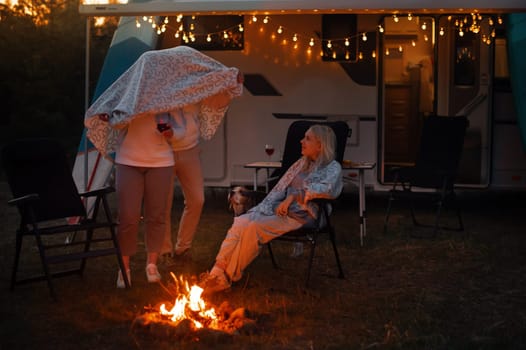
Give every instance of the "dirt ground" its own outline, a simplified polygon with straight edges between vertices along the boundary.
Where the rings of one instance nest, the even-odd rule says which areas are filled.
[[[337,279],[333,255],[327,242],[319,242],[310,288],[303,288],[306,256],[290,258],[291,247],[283,243],[275,247],[282,269],[274,270],[266,250],[248,268],[244,278],[227,291],[206,300],[214,306],[226,301],[235,307],[245,307],[256,322],[256,328],[228,337],[190,337],[176,340],[135,332],[132,326],[134,320],[151,306],[172,300],[173,296],[162,286],[148,284],[144,275],[144,245],[140,246],[138,255],[132,261],[132,290],[115,289],[116,261],[110,257],[90,260],[83,278],[73,276],[57,279],[55,285],[59,300],[53,303],[45,283],[22,284],[10,292],[9,287],[14,248],[14,233],[18,224],[18,213],[6,203],[11,197],[6,184],[0,182],[0,297],[2,308],[0,323],[0,349],[313,349],[526,349],[526,234],[523,220],[526,215],[526,193],[467,190],[459,192],[465,226],[464,232],[441,231],[436,238],[414,238],[428,232],[412,226],[408,211],[402,206],[395,206],[387,234],[382,231],[387,198],[385,193],[367,193],[367,235],[363,248],[359,243],[357,192],[354,187],[346,188],[333,214],[345,278]],[[208,189],[205,207],[193,249],[193,261],[170,271],[189,277],[210,268],[220,243],[232,221],[226,205],[225,189]],[[39,271],[39,260],[29,239],[24,247],[23,273]],[[182,205],[180,194],[175,200],[173,222],[176,228]],[[169,271],[162,267],[163,284],[169,287]],[[428,220],[432,218],[430,210],[421,207],[421,215]]]

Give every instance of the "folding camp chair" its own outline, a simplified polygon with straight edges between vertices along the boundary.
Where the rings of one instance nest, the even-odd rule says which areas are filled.
[[[289,232],[278,237],[267,243],[268,250],[274,267],[279,268],[272,250],[271,245],[278,241],[283,241],[308,243],[310,249],[305,285],[308,286],[315,253],[315,249],[320,236],[327,234],[332,246],[339,273],[338,278],[344,278],[344,275],[339,256],[335,236],[335,230],[330,220],[331,206],[335,200],[321,199],[316,199],[320,209],[317,221],[313,228],[303,228]],[[347,123],[342,121],[330,122],[300,121],[295,121],[289,127],[283,154],[282,167],[272,175],[280,178],[292,164],[301,157],[301,141],[309,127],[315,124],[328,125],[334,130],[336,137],[336,160],[342,163],[346,144],[352,130],[349,128]]]
[[[56,300],[56,295],[51,278],[75,274],[82,275],[88,258],[112,255],[116,256],[120,269],[125,271],[115,231],[115,227],[106,196],[115,190],[111,188],[105,188],[79,194],[72,175],[64,150],[57,141],[49,139],[27,139],[13,142],[2,149],[2,161],[13,197],[8,203],[17,206],[20,216],[20,224],[16,234],[16,242],[14,262],[11,279],[11,290],[15,285],[35,281],[47,280],[51,296]],[[40,257],[43,273],[37,276],[17,279],[23,240],[27,236],[34,236]],[[94,208],[90,218],[88,217],[81,197],[95,197]],[[74,242],[68,243],[66,237],[74,232],[81,233]],[[98,222],[99,210],[102,204],[104,215]],[[68,218],[78,218],[75,224],[68,223]],[[79,265],[71,268],[71,262],[80,261]],[[125,283],[128,288],[130,283],[125,279]],[[99,231],[108,232],[103,236]],[[56,266],[52,272],[51,265]]]
[[[457,230],[461,232],[464,228],[460,209],[454,189],[454,185],[462,152],[466,130],[469,123],[466,117],[462,116],[455,117],[437,116],[429,116],[424,122],[417,159],[413,167],[393,168],[393,185],[390,191],[384,225],[384,232],[386,232],[392,205],[395,200],[404,200],[409,202],[413,225],[433,228],[433,236],[436,236],[438,229]],[[416,220],[415,203],[418,199],[436,204],[436,210],[433,224],[425,224]],[[455,227],[439,225],[442,209],[447,205],[455,209],[459,225]]]

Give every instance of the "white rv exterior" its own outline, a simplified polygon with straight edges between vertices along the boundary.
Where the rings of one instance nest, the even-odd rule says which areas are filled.
[[[130,15],[121,20],[121,29],[144,37],[145,26],[136,28],[138,15],[213,14],[243,14],[244,46],[242,50],[212,50],[203,52],[228,66],[238,67],[244,74],[262,76],[279,94],[254,95],[246,88],[243,97],[234,100],[220,129],[211,141],[203,143],[202,161],[207,186],[230,186],[234,184],[251,184],[254,170],[245,168],[246,163],[268,159],[263,146],[270,143],[277,147],[271,160],[279,160],[288,126],[295,119],[308,118],[346,121],[352,130],[343,158],[355,161],[377,162],[377,168],[366,172],[366,185],[376,190],[385,190],[389,181],[386,174],[390,161],[385,149],[389,89],[418,84],[418,117],[430,112],[447,115],[467,114],[470,121],[464,158],[465,186],[481,188],[526,188],[526,155],[521,143],[511,102],[511,93],[494,89],[494,77],[507,75],[502,70],[502,62],[495,62],[495,50],[502,50],[502,41],[483,42],[479,40],[471,47],[477,54],[477,67],[473,78],[477,81],[470,87],[452,85],[456,46],[451,43],[456,32],[446,15],[478,11],[492,14],[494,19],[505,13],[526,10],[524,1],[504,1],[495,8],[494,1],[463,2],[466,8],[476,8],[481,10],[458,9],[458,2],[441,1],[438,9],[436,2],[400,1],[394,10],[391,2],[370,1],[368,10],[352,1],[177,1],[173,2],[151,2],[131,4],[81,5],[80,12],[89,15]],[[323,14],[356,13],[356,40],[374,40],[374,49],[363,53],[369,55],[356,60],[374,59],[373,85],[356,82],[339,61],[324,61],[320,55]],[[429,82],[432,93],[432,111],[422,107],[423,81]],[[394,26],[393,14],[405,21],[403,26]],[[480,27],[491,35],[487,16]],[[420,28],[426,21],[429,29],[425,38]],[[386,51],[398,48],[398,52],[386,58]],[[423,68],[426,61],[433,63],[429,71]],[[156,48],[163,48],[163,41],[160,37]],[[308,46],[313,39],[318,46]],[[407,15],[415,20],[408,23]],[[437,35],[444,29],[445,36]],[[354,63],[343,63],[351,68]],[[404,161],[393,161],[394,166]]]

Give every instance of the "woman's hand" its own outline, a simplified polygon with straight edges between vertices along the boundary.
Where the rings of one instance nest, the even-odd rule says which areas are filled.
[[[101,113],[103,114],[99,114],[98,117],[101,121],[108,122],[109,120],[109,115],[106,113]]]
[[[277,216],[287,216],[288,212],[288,209],[294,198],[291,194],[287,198],[278,205],[275,212]]]
[[[224,91],[204,99],[202,103],[210,108],[216,109],[220,109],[224,108],[228,106],[231,100],[230,96],[229,96],[228,92]]]

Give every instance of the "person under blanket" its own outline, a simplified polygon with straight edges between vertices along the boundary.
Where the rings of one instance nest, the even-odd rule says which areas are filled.
[[[86,135],[102,156],[109,158],[116,163],[116,187],[119,214],[118,237],[127,279],[131,282],[130,258],[137,253],[138,231],[142,211],[146,224],[145,241],[147,257],[145,270],[148,282],[155,283],[162,279],[156,264],[162,249],[169,213],[175,161],[172,143],[180,139],[173,121],[159,119],[172,111],[189,109],[205,101],[195,123],[201,138],[208,140],[214,135],[224,116],[228,102],[242,94],[243,86],[239,69],[226,66],[212,58],[190,47],[178,46],[173,48],[146,52],[107,89],[94,102],[85,113]],[[117,288],[125,288],[123,272],[118,271]]]
[[[166,215],[166,229],[161,252],[161,263],[170,268],[183,265],[191,261],[191,249],[201,215],[205,199],[204,192],[204,181],[200,156],[201,152],[200,143],[201,139],[200,124],[201,115],[208,110],[215,110],[221,113],[225,114],[231,100],[230,96],[226,91],[205,99],[199,103],[185,106],[168,112],[174,134],[171,141],[175,161],[173,175],[168,190],[168,201]],[[172,233],[171,218],[175,182],[175,178],[177,178],[184,197],[184,208],[179,221],[179,225],[175,237]],[[238,83],[243,84],[243,75],[239,71],[237,79]]]
[[[335,159],[336,136],[330,127],[321,125],[313,125],[306,132],[304,137],[301,141],[301,151],[302,157],[291,166],[276,185],[268,194],[261,203],[251,209],[245,214],[235,217],[233,223],[221,245],[213,267],[209,273],[204,273],[199,285],[204,289],[203,294],[209,294],[228,289],[232,282],[240,280],[246,267],[257,257],[263,245],[276,237],[299,228],[312,226],[315,222],[319,209],[312,199],[319,198],[336,198],[341,192],[343,187],[342,182],[341,166]]]

